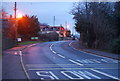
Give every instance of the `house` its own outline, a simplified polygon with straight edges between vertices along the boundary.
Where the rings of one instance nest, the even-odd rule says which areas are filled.
[[[40,34],[44,34],[48,33],[55,32],[59,34],[59,37],[66,37],[66,31],[64,27],[62,25],[58,26],[54,26],[44,25],[40,25],[41,32],[40,33]]]

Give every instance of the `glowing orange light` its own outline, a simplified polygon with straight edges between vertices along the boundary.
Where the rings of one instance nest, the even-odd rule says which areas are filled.
[[[17,16],[17,18],[22,18],[22,14],[20,13],[18,13]]]

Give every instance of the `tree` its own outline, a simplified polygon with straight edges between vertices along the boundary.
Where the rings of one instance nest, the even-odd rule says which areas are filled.
[[[72,15],[74,15],[73,19],[75,20],[75,27],[77,31],[81,34],[80,39],[84,45],[84,42],[88,47],[103,48],[108,45],[109,41],[113,38],[115,34],[115,30],[114,29],[113,24],[111,24],[111,20],[112,16],[111,16],[113,13],[113,8],[112,3],[102,2],[97,3],[99,2],[80,3],[80,2],[76,4],[74,4],[74,7],[72,11]]]
[[[117,37],[119,37],[120,35],[120,1],[118,2],[116,2],[114,8],[115,8],[114,15],[114,20],[117,32]]]
[[[18,23],[18,35],[24,39],[25,40],[30,40],[31,37],[39,36],[38,35],[39,30],[40,32],[40,24],[37,17],[33,15],[34,16],[30,16],[26,15],[22,17],[23,18],[19,20]]]

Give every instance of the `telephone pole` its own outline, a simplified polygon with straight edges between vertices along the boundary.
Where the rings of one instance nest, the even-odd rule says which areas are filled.
[[[16,20],[16,9],[17,11],[16,7],[17,5],[15,1],[14,8],[14,17]]]
[[[15,24],[15,39],[17,43],[17,20],[16,15],[17,7],[16,9],[17,3],[15,1],[14,8],[14,12]]]

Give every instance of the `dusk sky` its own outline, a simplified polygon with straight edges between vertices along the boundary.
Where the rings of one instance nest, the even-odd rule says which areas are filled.
[[[24,15],[26,14],[32,16],[32,15],[36,15],[38,18],[40,23],[46,23],[52,26],[53,26],[53,18],[55,15],[55,25],[58,26],[61,24],[65,27],[65,23],[67,20],[67,24],[71,25],[70,26],[70,30],[74,31],[73,30],[74,24],[73,15],[72,15],[69,13],[72,8],[73,4],[73,2],[17,2],[17,13],[22,13]],[[14,10],[13,12],[14,6],[14,2],[5,2],[3,3],[2,4],[4,9],[5,7],[5,9],[9,16],[11,13],[13,16]]]

